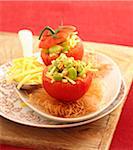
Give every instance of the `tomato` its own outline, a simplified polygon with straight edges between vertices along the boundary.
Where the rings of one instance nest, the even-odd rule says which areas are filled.
[[[46,26],[40,35],[39,38],[40,39],[39,48],[42,48],[41,55],[42,58],[44,63],[47,65],[50,65],[52,60],[56,59],[59,55],[60,54],[56,54],[56,55],[52,57],[51,58],[49,54],[45,53],[44,49],[48,49],[56,45],[60,45],[61,43],[65,42],[68,37],[70,33],[76,31],[76,27],[72,26],[60,26],[57,30],[53,30],[53,29],[47,26],[47,28]],[[65,54],[69,57],[74,57],[74,59],[79,60],[81,60],[83,56],[84,50],[83,45],[81,39],[79,43],[77,43],[77,45],[73,48],[69,49],[67,54]],[[44,32],[45,31],[47,32]]]
[[[81,60],[83,56],[84,50],[82,42],[79,42],[76,46],[68,51],[69,52],[65,54],[69,57],[74,57],[75,60]],[[41,53],[41,57],[43,61],[46,65],[50,65],[52,61],[53,60],[54,60],[58,57],[60,56],[58,54],[52,57],[48,54],[46,54],[45,50],[42,49]]]
[[[46,90],[49,95],[57,99],[58,100],[65,101],[69,102],[74,101],[82,97],[88,90],[90,86],[92,79],[92,73],[88,72],[87,77],[82,80],[76,80],[76,84],[72,84],[68,82],[66,83],[61,82],[63,81],[56,81],[53,83],[51,83],[51,79],[50,79],[47,77],[46,76],[47,69],[45,69],[43,73],[43,77],[42,78],[43,82],[43,86],[45,90]]]
[[[53,46],[65,41],[68,36],[70,32],[73,32],[77,29],[73,26],[60,26],[57,30],[58,32],[55,31],[51,28],[47,26],[47,27],[44,28],[40,36],[39,35],[39,40],[41,37],[40,45],[39,43],[39,48],[47,49]],[[47,30],[48,30],[49,30],[51,34],[50,36],[49,32],[43,32]]]
[[[50,55],[45,53],[45,51],[43,49],[41,52],[41,57],[43,61],[45,64],[46,65],[50,65],[52,61],[53,60],[54,60],[58,57],[60,56],[58,54],[54,56],[50,57]]]
[[[68,33],[64,32],[61,32],[61,31],[54,36],[56,37],[48,36],[43,36],[42,40],[40,41],[39,48],[47,49],[53,46],[65,41],[68,36]]]
[[[74,57],[75,60],[81,60],[83,56],[84,52],[84,50],[82,42],[79,42],[74,48],[70,49],[66,55],[69,57]]]

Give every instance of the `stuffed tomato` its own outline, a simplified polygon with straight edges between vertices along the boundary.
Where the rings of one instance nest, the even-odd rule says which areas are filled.
[[[68,57],[72,57],[76,60],[81,60],[83,56],[84,51],[83,49],[83,45],[81,41],[81,40],[77,34],[76,29],[74,26],[60,26],[58,29],[54,30],[50,27],[46,26],[42,31],[39,37],[40,41],[39,46],[40,49],[41,47],[41,56],[43,61],[46,65],[50,65],[52,61],[53,60],[54,60],[58,57],[59,57],[61,53],[65,53]]]
[[[74,58],[70,57],[68,58],[65,54],[61,54],[56,60],[52,61],[52,64],[45,68],[45,69],[43,73],[43,86],[47,93],[53,97],[59,100],[66,101],[74,101],[80,98],[86,93],[89,88],[90,87],[93,76],[93,75],[92,71],[95,69],[91,68],[90,63],[88,64],[82,61],[78,60],[74,60]]]

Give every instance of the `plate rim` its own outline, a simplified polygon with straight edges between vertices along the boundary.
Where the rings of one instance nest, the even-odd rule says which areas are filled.
[[[116,109],[124,100],[126,96],[127,87],[126,86],[124,79],[122,79],[121,84],[122,85],[123,83],[124,88],[124,92],[122,97],[121,99],[113,108],[99,116],[96,116],[91,119],[86,120],[84,121],[73,123],[65,124],[49,125],[45,124],[47,125],[42,124],[38,125],[40,124],[34,124],[27,122],[29,123],[24,122],[20,120],[17,120],[8,116],[8,117],[3,113],[0,111],[0,116],[2,116],[2,117],[7,119],[8,120],[13,122],[19,124],[31,127],[42,128],[52,128],[50,129],[59,128],[69,128],[83,125],[93,122],[102,118],[110,113]],[[110,106],[112,104],[111,102]],[[120,92],[119,90],[119,92],[118,95]],[[108,109],[107,107],[106,109]]]

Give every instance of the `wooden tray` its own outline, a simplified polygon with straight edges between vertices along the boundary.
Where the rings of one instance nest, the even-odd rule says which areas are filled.
[[[42,129],[21,125],[7,120],[1,117],[0,120],[0,142],[4,144],[15,145],[24,147],[28,147],[36,149],[48,150],[52,149],[57,150],[108,150],[118,121],[121,113],[124,101],[117,109],[110,114],[103,118],[90,124],[78,127],[65,129]],[[133,74],[133,63],[131,63],[133,58],[133,48],[125,46],[120,46],[108,44],[101,44],[89,42],[84,42],[84,47],[90,49],[94,49],[107,55],[111,57],[119,66],[121,70],[124,79],[125,79],[127,87],[127,95],[130,88],[132,80]],[[12,33],[6,33],[0,32],[0,64],[2,64],[9,60],[22,56],[22,50],[19,43],[17,35]],[[37,45],[38,41],[35,36],[34,42],[35,48],[34,46],[35,52],[38,51]]]

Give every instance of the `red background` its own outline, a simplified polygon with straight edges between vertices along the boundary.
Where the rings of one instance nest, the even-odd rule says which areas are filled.
[[[56,27],[63,21],[64,24],[71,24],[77,26],[80,33],[80,35],[83,40],[90,41],[109,43],[119,44],[124,45],[133,46],[133,1],[127,2],[120,2],[116,1],[116,2],[111,1],[107,2],[103,1],[99,2],[83,1],[77,1],[79,2],[73,1],[41,1],[37,2],[37,1],[31,2],[33,1],[26,2],[20,1],[22,2],[9,2],[0,2],[0,31],[5,31],[16,32],[23,28],[27,28],[32,30],[34,34],[38,35],[40,31],[44,26],[48,25],[54,28]],[[133,149],[133,134],[132,136],[133,130],[133,119],[132,115],[133,111],[133,85],[127,100],[116,131],[111,146],[111,150],[129,150]],[[19,149],[10,146],[2,145],[0,148],[3,150],[14,150]]]

